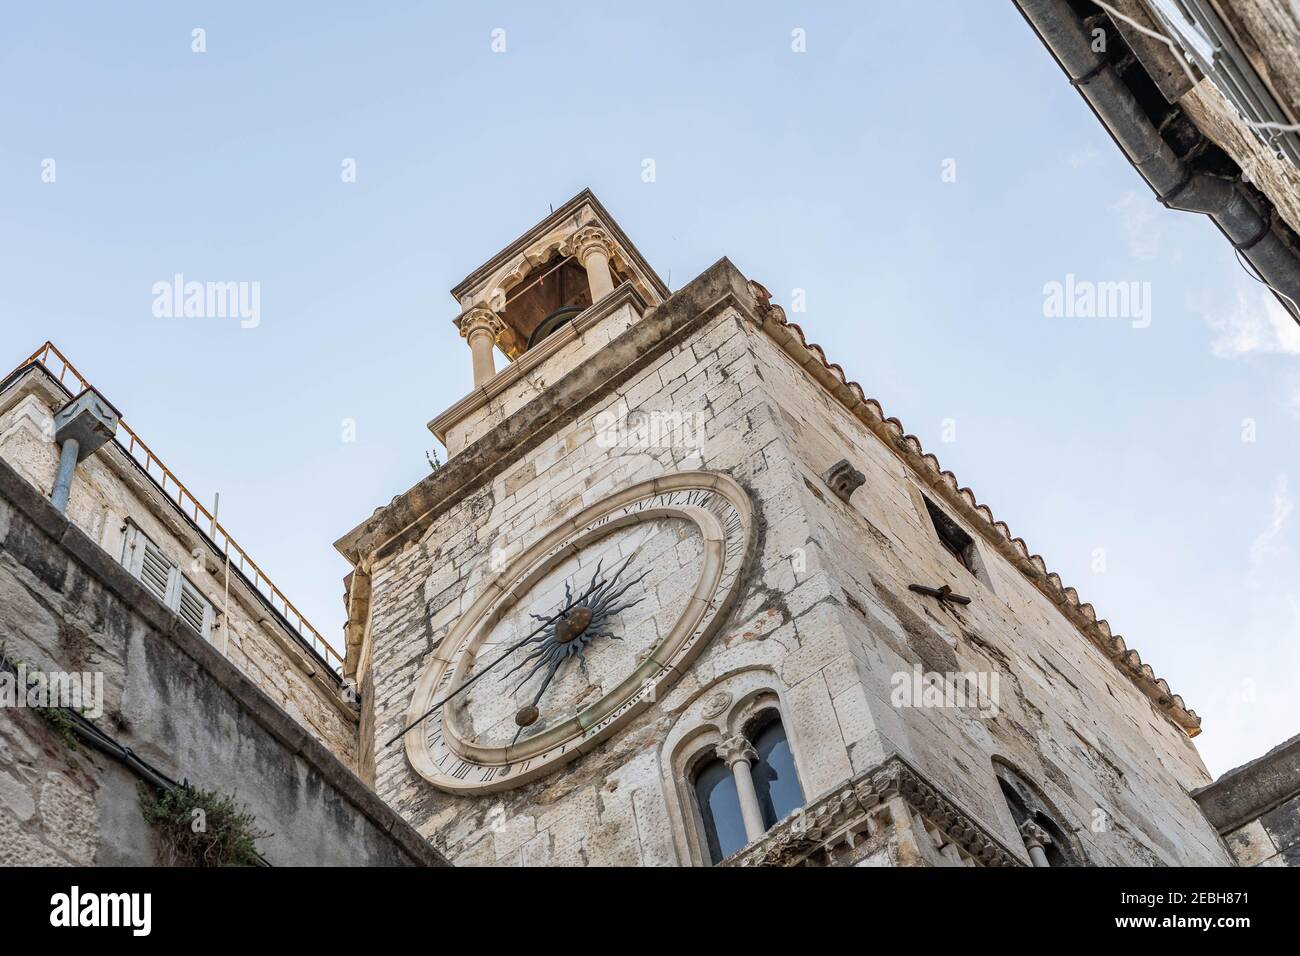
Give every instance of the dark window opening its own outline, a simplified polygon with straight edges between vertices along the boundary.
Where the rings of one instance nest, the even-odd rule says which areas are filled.
[[[694,788],[711,864],[716,864],[746,845],[747,839],[733,773],[721,759],[711,759],[702,765],[695,773]]]
[[[774,712],[748,734],[758,756],[752,775],[765,828],[769,829],[804,804],[804,798],[786,733],[778,716]]]
[[[932,503],[927,497],[923,499],[940,542],[968,571],[975,573],[971,551],[974,544],[973,538],[951,518]]]
[[[999,776],[998,783],[1018,830],[1024,823],[1031,821],[1047,833],[1050,839],[1042,848],[1050,867],[1067,867],[1079,865],[1071,841],[1051,815],[1039,808],[1041,801],[1027,793],[1023,794],[1018,786]]]

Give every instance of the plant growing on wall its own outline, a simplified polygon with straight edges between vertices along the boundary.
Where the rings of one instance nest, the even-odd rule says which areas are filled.
[[[144,820],[157,828],[161,837],[165,864],[208,867],[265,865],[256,847],[256,841],[272,834],[256,829],[255,819],[246,806],[238,807],[233,797],[220,795],[215,791],[204,791],[186,784],[168,789],[159,789],[142,783],[139,788]]]
[[[52,732],[73,752],[79,751],[72,711],[67,708],[59,706],[31,706],[30,709],[45,722]],[[31,673],[37,673],[38,669],[28,661],[15,661],[7,656],[7,643],[0,640],[0,669],[8,675],[16,677],[19,673],[19,662]],[[25,701],[29,688],[25,684],[14,683],[14,689]]]

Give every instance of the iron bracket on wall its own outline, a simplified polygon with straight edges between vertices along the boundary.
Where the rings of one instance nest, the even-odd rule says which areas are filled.
[[[908,586],[911,591],[933,597],[944,603],[949,602],[962,605],[970,605],[972,598],[954,592],[947,584],[937,588],[916,584],[912,584]]]

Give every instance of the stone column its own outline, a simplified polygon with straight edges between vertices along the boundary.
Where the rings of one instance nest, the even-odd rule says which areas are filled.
[[[752,777],[751,766],[757,759],[757,752],[749,741],[740,734],[721,742],[716,749],[717,756],[725,762],[734,775],[741,812],[748,841],[752,843],[761,838],[766,832]]]
[[[1051,867],[1044,850],[1045,845],[1051,843],[1051,837],[1046,831],[1030,819],[1020,826],[1020,833],[1027,849],[1034,867]]]
[[[609,264],[612,251],[612,244],[605,232],[599,228],[588,226],[578,231],[573,238],[575,256],[586,270],[593,304],[599,301],[614,290]]]
[[[472,354],[473,381],[476,388],[495,376],[495,360],[493,350],[497,336],[503,327],[500,318],[488,308],[476,307],[463,314],[460,324],[460,334],[466,338]]]

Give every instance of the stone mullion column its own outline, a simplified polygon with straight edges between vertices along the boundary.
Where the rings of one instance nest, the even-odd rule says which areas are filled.
[[[740,734],[724,741],[718,745],[716,752],[732,771],[735,779],[741,812],[748,842],[753,843],[762,837],[766,831],[752,776],[751,767],[757,760],[757,752],[749,741]]]
[[[612,252],[612,244],[603,230],[589,226],[576,233],[573,239],[575,256],[586,270],[593,304],[599,301],[611,292],[614,288],[609,265]]]
[[[1034,867],[1050,867],[1044,848],[1046,844],[1051,843],[1051,837],[1046,831],[1030,819],[1020,826],[1020,833],[1027,849]]]
[[[493,377],[496,373],[493,349],[498,335],[503,327],[500,318],[488,308],[476,307],[465,313],[460,322],[460,332],[466,339],[472,353],[473,381],[476,388]]]

